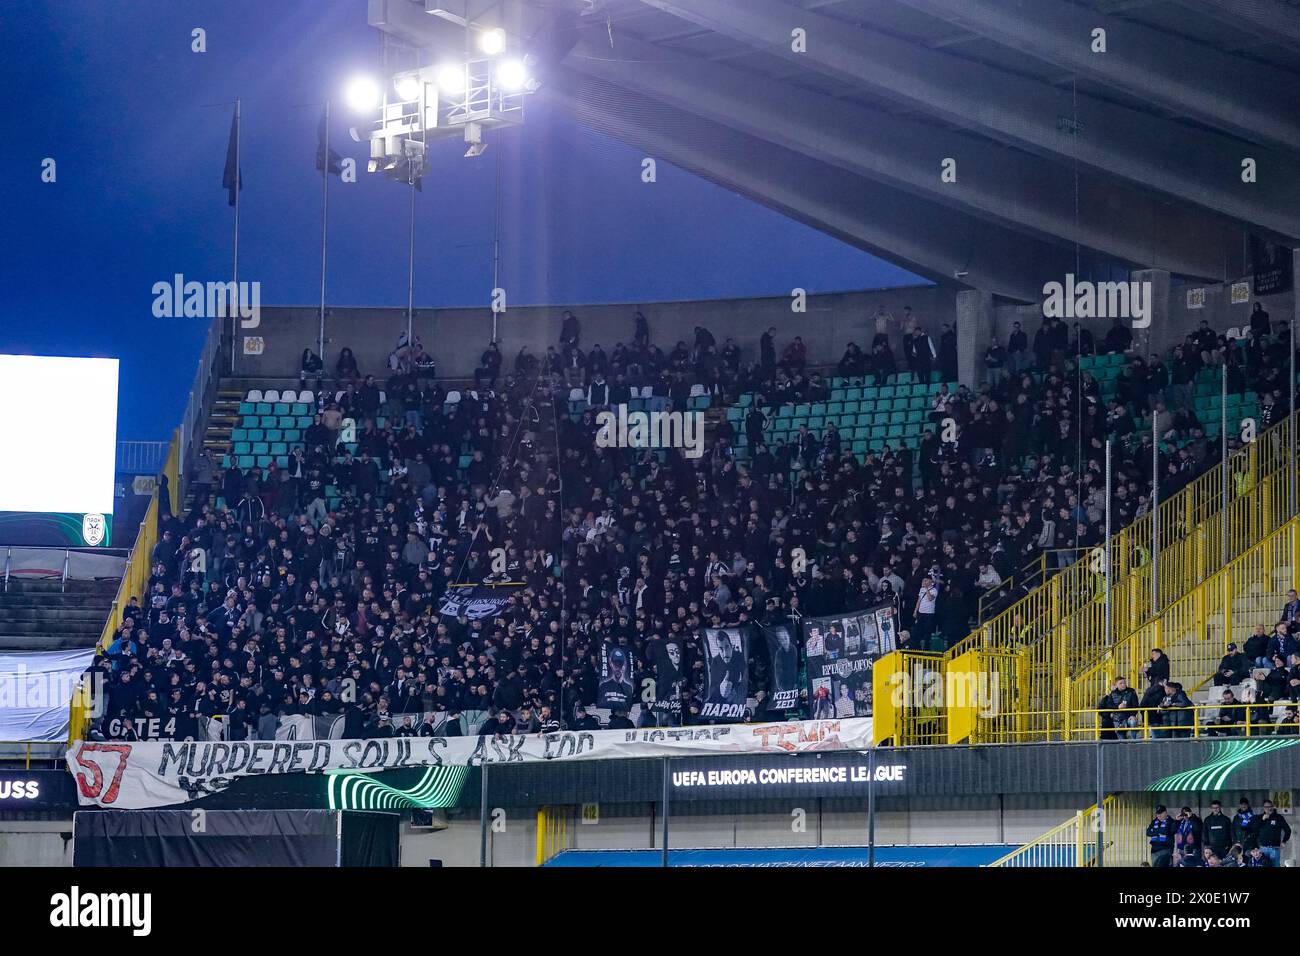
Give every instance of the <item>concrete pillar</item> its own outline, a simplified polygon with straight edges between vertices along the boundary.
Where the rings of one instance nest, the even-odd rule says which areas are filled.
[[[1135,344],[1140,353],[1162,355],[1185,338],[1186,331],[1175,328],[1170,315],[1170,272],[1163,270],[1148,269],[1132,271],[1130,275],[1131,282],[1150,282],[1150,325],[1144,329],[1133,328]]]
[[[983,358],[994,332],[994,313],[992,293],[979,290],[964,290],[958,292],[956,298],[956,318],[959,383],[977,391],[983,380],[984,370]]]

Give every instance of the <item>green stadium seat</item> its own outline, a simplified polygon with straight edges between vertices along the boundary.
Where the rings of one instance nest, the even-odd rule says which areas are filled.
[[[279,402],[281,403],[275,403],[273,407],[273,414],[278,416],[290,414],[290,407],[288,403]]]
[[[256,404],[255,413],[259,415],[269,415],[274,414],[273,407],[270,403],[261,402]]]

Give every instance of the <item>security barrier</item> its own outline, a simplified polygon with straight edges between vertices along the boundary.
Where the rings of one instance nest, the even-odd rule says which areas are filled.
[[[1053,739],[1081,741],[1112,740],[1116,741],[1172,738],[1288,737],[1300,735],[1300,718],[1287,712],[1296,704],[1283,700],[1275,702],[1204,703],[1181,707],[1155,707],[1112,710],[1093,707],[1068,711],[1064,715],[1054,712],[1053,717],[1063,717],[1062,726],[1053,731]],[[1006,744],[1043,740],[1033,718],[1046,716],[1030,713],[1020,715],[1026,722],[1022,725],[1007,717],[981,723],[972,736],[977,742]]]

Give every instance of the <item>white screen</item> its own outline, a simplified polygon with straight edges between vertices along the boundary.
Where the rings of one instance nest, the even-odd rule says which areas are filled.
[[[0,355],[0,511],[49,513],[112,514],[115,471],[118,385],[118,359]]]

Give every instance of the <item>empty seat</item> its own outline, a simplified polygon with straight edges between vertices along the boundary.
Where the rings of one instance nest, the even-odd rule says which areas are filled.
[[[260,389],[250,389],[245,398],[246,402],[254,403],[263,402],[263,395]]]
[[[299,391],[297,400],[298,402],[308,404],[314,404],[316,400],[314,393],[310,390]]]
[[[448,405],[454,405],[459,404],[462,399],[461,393],[456,390],[450,390],[445,397],[444,403]]]
[[[279,392],[275,389],[264,391],[262,401],[274,403],[280,401]]]
[[[280,398],[280,402],[290,403],[294,403],[298,401],[297,392],[294,390],[286,390],[281,393]]]

